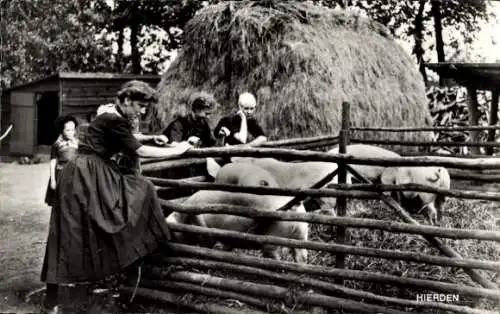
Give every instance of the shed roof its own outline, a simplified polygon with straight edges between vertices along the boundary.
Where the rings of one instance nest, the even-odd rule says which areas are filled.
[[[45,81],[48,81],[64,79],[78,79],[101,80],[155,80],[159,81],[162,77],[160,75],[146,74],[131,74],[115,73],[93,72],[70,72],[60,71],[47,76],[31,81],[2,90],[2,92],[7,92],[35,85]]]
[[[500,90],[500,63],[464,63],[442,62],[437,63],[430,63],[426,64],[426,67],[438,73],[443,78],[452,79],[459,84],[465,86],[472,86],[480,90]]]

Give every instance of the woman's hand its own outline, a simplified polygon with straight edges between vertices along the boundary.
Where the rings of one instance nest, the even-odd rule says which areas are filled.
[[[196,136],[190,136],[187,141],[190,144],[194,146],[195,146],[200,142],[200,138]]]
[[[153,138],[154,143],[159,146],[165,146],[169,142],[167,137],[164,135],[154,135]]]
[[[221,128],[218,135],[221,136],[223,136],[228,137],[231,133],[229,129],[225,127],[221,127]]]
[[[50,188],[53,190],[57,189],[56,188],[56,182],[55,180],[51,178],[50,183]]]

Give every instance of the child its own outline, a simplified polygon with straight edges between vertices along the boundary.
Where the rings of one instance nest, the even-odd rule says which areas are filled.
[[[78,141],[75,136],[75,130],[78,124],[76,119],[71,116],[63,116],[56,121],[56,126],[58,137],[57,139],[51,148],[50,163],[50,177],[48,187],[46,192],[45,201],[49,206],[53,206],[53,200],[59,175],[62,169],[74,156],[78,147]]]

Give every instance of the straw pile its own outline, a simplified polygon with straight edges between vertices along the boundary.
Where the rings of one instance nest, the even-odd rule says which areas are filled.
[[[394,40],[385,26],[353,14],[301,2],[261,1],[227,1],[220,4],[206,7],[189,22],[185,29],[185,44],[158,86],[161,106],[167,110],[167,124],[184,106],[185,100],[195,91],[203,90],[213,93],[221,105],[212,122],[216,123],[220,117],[235,110],[239,92],[249,91],[255,94],[259,104],[258,119],[271,139],[337,134],[341,125],[340,109],[343,101],[351,102],[351,125],[376,127],[393,126],[430,126],[431,122],[423,81],[411,59]],[[414,140],[427,140],[429,134],[384,134],[369,132],[354,135],[366,139],[380,138]]]

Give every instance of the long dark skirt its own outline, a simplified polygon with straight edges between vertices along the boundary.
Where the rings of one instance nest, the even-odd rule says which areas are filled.
[[[51,215],[49,233],[41,279],[49,283],[66,283],[98,280],[122,270],[134,262],[155,250],[160,242],[170,240],[170,234],[157,197],[153,185],[140,176],[122,174],[115,165],[94,155],[80,154],[72,161],[66,165],[59,175],[55,200]]]

